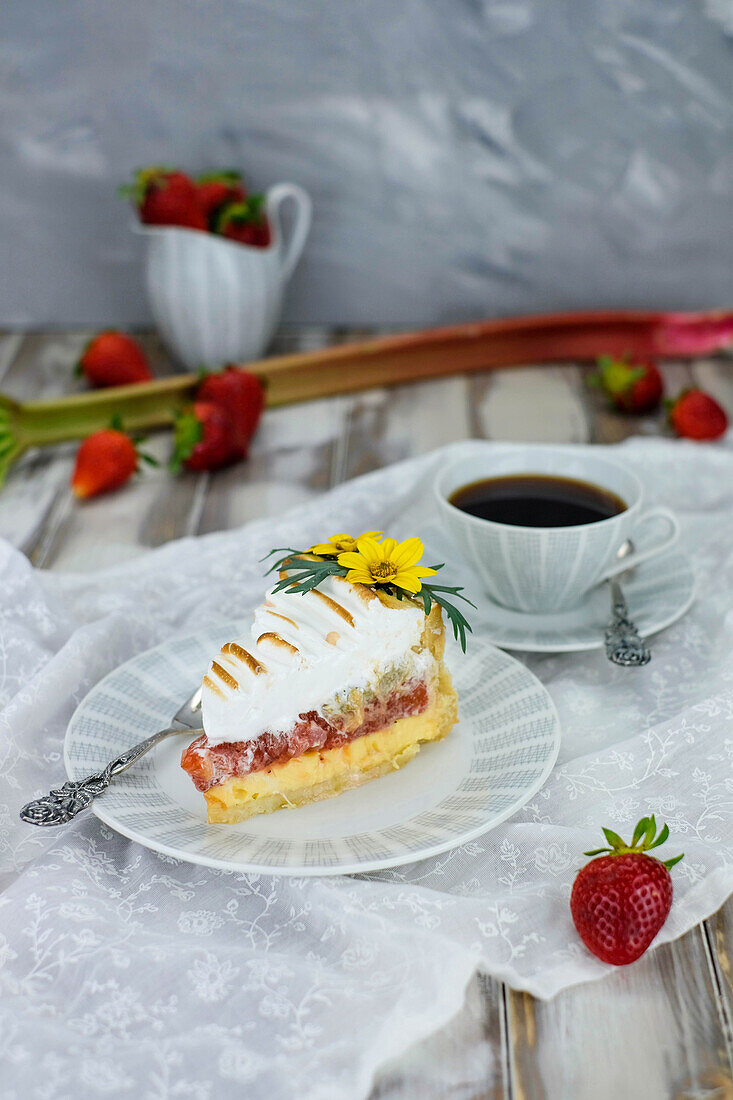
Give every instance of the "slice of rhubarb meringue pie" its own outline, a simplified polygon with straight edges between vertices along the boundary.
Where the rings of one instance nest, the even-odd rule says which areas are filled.
[[[434,588],[422,578],[436,571],[416,565],[424,550],[419,539],[378,541],[379,531],[354,539],[341,535],[306,552],[290,550],[276,564],[281,578],[255,613],[250,637],[228,641],[214,658],[202,682],[203,733],[183,752],[182,765],[205,798],[210,823],[237,823],[252,816],[328,798],[400,768],[415,756],[422,744],[444,738],[457,721],[457,697],[444,661],[445,633],[442,610],[446,610],[462,646],[469,626],[445,593],[459,594],[461,589]]]

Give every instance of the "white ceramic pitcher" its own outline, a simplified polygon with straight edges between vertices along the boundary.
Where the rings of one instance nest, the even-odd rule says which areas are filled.
[[[259,358],[267,346],[279,319],[284,289],[300,257],[311,224],[312,204],[307,192],[293,183],[278,183],[266,192],[266,208],[273,240],[266,249],[244,245],[213,234],[171,226],[149,226],[137,223],[135,228],[144,235],[146,244],[145,275],[149,300],[157,328],[170,351],[190,369],[219,367],[229,362],[244,362]],[[294,218],[288,240],[284,239],[279,210],[287,199],[294,203]]]

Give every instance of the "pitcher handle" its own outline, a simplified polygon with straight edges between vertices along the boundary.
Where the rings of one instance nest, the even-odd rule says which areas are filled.
[[[272,186],[267,193],[267,207],[268,217],[275,226],[280,243],[280,253],[281,275],[284,282],[289,279],[299,259],[309,232],[312,218],[312,202],[307,192],[296,184],[285,182]],[[280,216],[280,208],[283,202],[289,199],[295,203],[294,221],[290,233],[290,239],[285,241]]]
[[[637,519],[631,533],[632,539],[642,524],[655,520],[660,520],[667,524],[667,533],[658,541],[642,550],[636,551],[619,560],[603,574],[600,580],[605,581],[667,550],[678,541],[679,533],[679,523],[673,512],[663,507],[654,507],[641,514]]]

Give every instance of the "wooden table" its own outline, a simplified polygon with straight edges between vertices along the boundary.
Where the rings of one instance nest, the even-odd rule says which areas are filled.
[[[67,489],[75,447],[27,455],[0,497],[0,534],[11,534],[38,567],[65,570],[89,570],[114,563],[176,538],[234,527],[304,502],[353,476],[466,437],[553,442],[615,442],[630,434],[659,432],[657,418],[632,419],[610,412],[601,398],[584,384],[583,368],[570,365],[523,368],[411,385],[272,411],[265,415],[249,462],[214,475],[185,475],[173,480],[163,470],[149,474],[119,493],[78,506]],[[664,1098],[733,1100],[733,900],[679,941],[655,950],[635,965],[542,1003],[481,974],[470,985],[465,1007],[450,1025],[381,1073],[370,1100],[540,1100],[656,1100]],[[71,332],[61,334],[11,333],[0,339],[0,386],[19,398],[44,397],[81,388],[72,371],[89,333]],[[696,379],[733,411],[733,370],[722,359],[690,365],[672,362],[662,365],[670,393]],[[273,345],[273,352],[311,348],[369,334],[319,329],[282,331]],[[154,335],[140,334],[157,375],[171,372],[171,365]],[[147,449],[165,461],[171,437],[162,432],[150,438]]]

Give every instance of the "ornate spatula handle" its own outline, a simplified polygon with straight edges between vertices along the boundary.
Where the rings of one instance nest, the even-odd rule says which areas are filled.
[[[145,739],[116,757],[101,771],[77,781],[68,781],[62,786],[26,804],[20,811],[20,818],[26,823],[39,826],[49,826],[65,824],[91,805],[92,801],[106,789],[113,778],[123,772],[162,740],[177,733],[195,733],[191,729],[177,726],[159,732]]]

